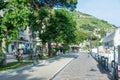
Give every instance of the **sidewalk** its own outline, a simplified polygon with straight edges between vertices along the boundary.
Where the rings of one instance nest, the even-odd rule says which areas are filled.
[[[65,55],[66,56],[57,56],[57,57],[46,60],[40,61],[40,64],[35,66],[31,65],[24,67],[18,68],[14,70],[4,73],[0,73],[0,80],[17,80],[15,79],[20,80],[48,80],[52,78],[53,77],[71,61],[75,58],[74,57]]]

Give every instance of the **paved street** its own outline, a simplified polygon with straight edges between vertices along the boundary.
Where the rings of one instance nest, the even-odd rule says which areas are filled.
[[[25,68],[25,69],[20,71],[16,71],[12,73],[2,76],[0,76],[0,80],[48,80],[52,77],[60,70],[72,60],[73,60],[73,57],[68,57],[64,56],[66,57],[62,56],[57,56],[59,57],[51,58],[53,59],[44,60],[39,63],[41,64],[33,67]]]
[[[83,53],[80,52],[80,54],[76,53],[71,54],[67,55],[61,55],[54,58],[42,61],[41,61],[39,65],[23,69],[24,70],[16,71],[6,75],[0,76],[0,80],[110,80],[107,78],[107,74],[102,70],[101,69],[99,65],[97,63],[91,56],[89,58],[88,55],[89,54]],[[78,56],[79,54],[79,58]]]
[[[81,52],[79,57],[76,59],[75,59],[66,67],[57,75],[51,80],[109,80],[107,77],[107,75],[101,68],[97,63],[92,57],[88,57],[88,54],[85,54]]]

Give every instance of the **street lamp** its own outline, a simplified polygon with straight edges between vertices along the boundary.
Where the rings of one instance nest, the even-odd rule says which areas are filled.
[[[89,46],[90,50],[89,48],[91,54],[92,49],[92,36],[90,34],[89,40],[89,44],[90,48]]]
[[[98,36],[99,38],[98,32],[98,28],[96,29],[97,41],[97,52],[99,55],[99,41],[97,40],[99,40]]]

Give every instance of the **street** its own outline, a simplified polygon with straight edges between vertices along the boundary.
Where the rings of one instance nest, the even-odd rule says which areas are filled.
[[[13,72],[9,74],[2,76],[0,76],[0,80],[17,80],[15,79],[20,80],[109,80],[105,71],[101,69],[101,68],[93,58],[89,55],[84,52],[80,52],[79,54],[77,53],[72,53],[65,55],[60,55],[54,58],[50,59],[40,62],[40,64],[36,66],[29,67],[22,70]]]
[[[80,53],[79,57],[75,59],[64,68],[59,74],[55,76],[52,80],[109,80],[106,73],[101,68],[94,59],[90,56],[88,56],[88,54],[81,52]]]

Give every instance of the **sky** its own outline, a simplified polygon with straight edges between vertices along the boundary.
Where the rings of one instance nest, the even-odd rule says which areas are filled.
[[[81,12],[89,14],[98,18],[106,21],[111,24],[116,25],[114,26],[120,27],[120,0],[78,0],[78,2],[76,10]]]

